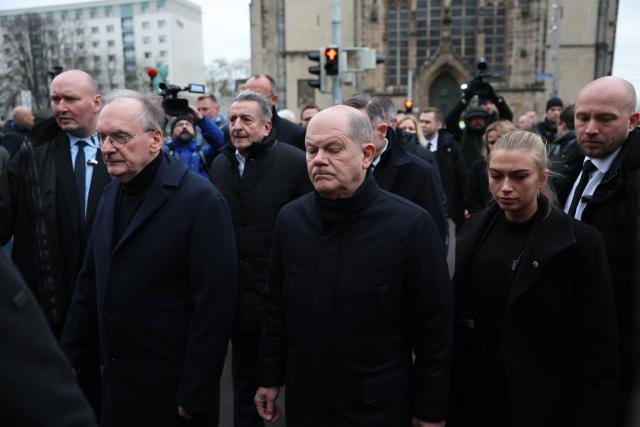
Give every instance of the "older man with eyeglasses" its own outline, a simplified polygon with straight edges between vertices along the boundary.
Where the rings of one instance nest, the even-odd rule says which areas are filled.
[[[236,251],[232,225],[227,203],[210,181],[188,170],[181,160],[168,157],[163,150],[162,127],[165,113],[149,95],[122,89],[109,95],[98,118],[97,129],[103,159],[109,174],[116,179],[105,188],[102,201],[97,210],[93,234],[76,288],[62,336],[62,347],[75,367],[81,367],[97,356],[92,349],[99,344],[103,364],[103,401],[101,426],[179,426],[188,421],[190,425],[217,425],[218,385],[235,314],[236,292]]]

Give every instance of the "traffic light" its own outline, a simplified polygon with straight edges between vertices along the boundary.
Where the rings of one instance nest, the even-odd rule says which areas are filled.
[[[318,79],[314,80],[310,80],[308,83],[311,87],[319,89],[323,94],[326,90],[327,83],[326,85],[325,62],[325,58],[323,50],[319,49],[308,53],[308,58],[313,61],[317,61],[318,65],[308,67],[309,73],[317,75]]]
[[[326,75],[330,75],[334,76],[339,74],[340,69],[339,62],[339,48],[335,47],[329,47],[324,50],[324,55],[325,63],[324,68],[326,72]]]
[[[406,113],[412,113],[413,105],[414,105],[412,99],[406,99],[404,104]]]

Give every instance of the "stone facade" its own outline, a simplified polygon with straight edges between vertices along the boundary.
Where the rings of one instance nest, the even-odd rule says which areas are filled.
[[[597,0],[587,5],[581,0],[353,0],[341,2],[341,47],[371,47],[385,54],[386,61],[375,70],[357,74],[352,86],[343,85],[343,99],[359,91],[390,96],[400,109],[409,94],[414,101],[415,110],[434,104],[446,109],[460,97],[459,86],[474,77],[476,58],[486,57],[490,73],[498,72],[500,77],[489,80],[499,94],[504,96],[515,114],[534,109],[543,115],[546,101],[554,92],[554,77],[557,93],[566,103],[573,102],[578,91],[588,81],[611,72],[616,25],[617,0]],[[278,82],[281,106],[296,111],[311,100],[323,108],[332,104],[332,96],[307,87],[306,81],[316,78],[306,70],[312,63],[306,56],[308,51],[331,45],[331,0],[304,2],[297,0],[252,0],[251,5],[252,57],[252,72],[272,74]],[[413,73],[412,92],[408,94],[406,71]]]

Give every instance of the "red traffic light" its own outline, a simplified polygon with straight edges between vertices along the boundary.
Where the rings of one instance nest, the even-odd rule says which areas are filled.
[[[338,50],[335,48],[326,48],[324,54],[328,61],[334,62],[332,61],[337,61],[338,54]]]
[[[407,112],[411,112],[414,104],[412,100],[411,99],[407,99],[404,104]]]

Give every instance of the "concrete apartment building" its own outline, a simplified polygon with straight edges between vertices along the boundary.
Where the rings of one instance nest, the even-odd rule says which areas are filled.
[[[19,103],[14,92],[27,89],[32,92],[34,109],[46,108],[49,77],[46,72],[54,67],[85,69],[95,77],[102,91],[118,88],[145,89],[149,87],[149,79],[146,74],[147,67],[155,66],[170,83],[181,85],[203,81],[205,77],[200,7],[186,0],[104,0],[93,2],[4,11],[0,12],[0,35],[3,41],[0,51],[0,75],[12,80],[9,93],[0,94],[0,115],[6,115],[7,110]]]
[[[611,73],[616,24],[617,0],[388,0],[342,0],[341,5],[341,47],[371,47],[385,54],[385,62],[374,71],[359,74],[354,85],[343,87],[344,98],[358,91],[390,96],[400,109],[408,93],[407,74],[413,72],[412,98],[416,109],[437,105],[446,112],[460,97],[460,85],[467,82],[475,75],[477,58],[485,57],[489,67],[488,72],[497,76],[489,80],[496,90],[505,97],[515,114],[534,109],[543,114],[546,100],[554,91],[567,102],[573,101],[580,87],[594,78]],[[251,25],[252,71],[270,73],[278,80],[282,105],[294,111],[312,101],[324,107],[331,105],[332,97],[307,86],[307,81],[316,78],[306,70],[312,63],[307,57],[307,51],[327,47],[331,42],[331,0],[304,1],[294,0],[251,0]]]

